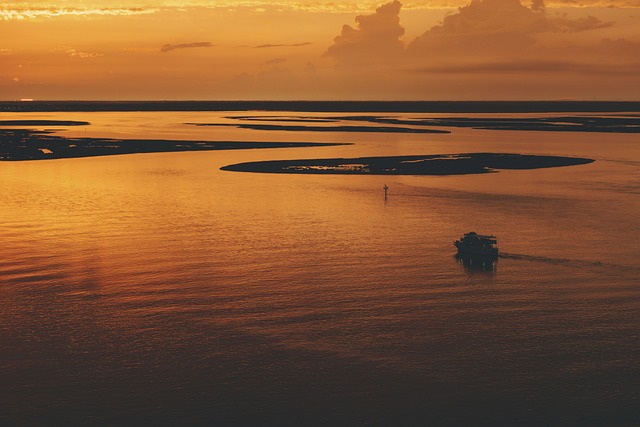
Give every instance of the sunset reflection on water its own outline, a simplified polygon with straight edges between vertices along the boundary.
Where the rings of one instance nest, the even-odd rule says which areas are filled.
[[[3,418],[9,422],[132,424],[138,422],[240,425],[271,424],[391,424],[399,417],[414,426],[429,418],[441,423],[544,423],[549,414],[566,423],[637,420],[638,341],[631,339],[638,328],[637,242],[629,238],[638,227],[637,181],[640,156],[634,136],[460,129],[449,135],[293,133],[181,126],[193,113],[68,113],[37,116],[90,121],[91,127],[63,131],[69,135],[163,138],[353,142],[350,146],[131,155],[0,164],[0,278],[1,400],[6,403]],[[596,159],[593,164],[562,168],[449,177],[276,175],[219,171],[224,165],[261,160],[452,153],[503,152],[581,156]],[[496,234],[503,257],[490,270],[469,269],[454,258],[453,240],[469,230]],[[208,121],[225,116],[206,112]]]

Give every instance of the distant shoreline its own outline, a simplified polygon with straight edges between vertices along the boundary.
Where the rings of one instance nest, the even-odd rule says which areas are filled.
[[[595,112],[607,113],[620,112],[640,112],[640,101],[28,101],[0,101],[0,112],[86,112],[187,111],[288,111],[311,112],[375,112],[418,113],[524,113]]]

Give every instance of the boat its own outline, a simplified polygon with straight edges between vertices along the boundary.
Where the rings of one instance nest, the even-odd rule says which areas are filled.
[[[474,232],[467,233],[461,238],[453,243],[457,248],[460,256],[478,256],[492,258],[498,258],[498,249],[495,245],[497,244],[497,237],[490,235],[481,235]]]

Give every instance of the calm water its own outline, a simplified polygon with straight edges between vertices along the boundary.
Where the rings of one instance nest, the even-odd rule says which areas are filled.
[[[79,136],[228,140],[353,142],[340,147],[150,154],[45,161],[0,163],[0,420],[2,424],[161,425],[613,425],[640,425],[640,147],[636,135],[472,130],[457,128],[447,135],[268,132],[221,127],[198,128],[182,122],[233,122],[226,113],[150,113],[2,113],[0,119],[87,120],[92,126],[67,129],[60,134]],[[413,177],[278,175],[222,172],[219,167],[238,162],[273,159],[457,153],[498,152],[579,156],[596,159],[592,164],[563,168],[448,177]],[[452,241],[471,230],[497,234],[503,256],[489,272],[456,261]],[[381,187],[390,186],[386,202]]]

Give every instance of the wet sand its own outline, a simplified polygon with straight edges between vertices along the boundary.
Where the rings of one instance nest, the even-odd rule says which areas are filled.
[[[347,132],[370,133],[450,133],[449,131],[420,128],[416,128],[380,126],[343,126],[312,126],[290,125],[254,124],[230,124],[208,123],[184,123],[188,125],[199,126],[226,126],[235,127],[241,129],[246,129],[268,131],[281,131],[304,132]]]
[[[85,121],[71,121],[49,120],[0,120],[0,126],[83,126],[90,125],[90,123]]]
[[[352,121],[372,123],[379,125],[408,126],[414,126],[413,128],[387,127],[372,127],[372,129],[398,129],[397,132],[426,133],[440,133],[445,131],[426,129],[422,132],[420,126],[439,127],[455,127],[494,130],[527,131],[580,132],[625,133],[640,133],[640,117],[632,116],[567,116],[545,117],[509,118],[488,118],[480,117],[400,119],[380,116],[365,115],[361,116],[294,117],[231,116],[227,118],[245,121],[275,121],[286,122],[311,120],[336,121]],[[312,131],[333,130],[328,127],[277,125],[242,124],[236,126],[243,128],[265,130],[305,130]]]
[[[243,163],[222,167],[221,170],[244,172],[275,173],[306,174],[363,174],[386,175],[445,175],[478,174],[496,172],[501,169],[535,169],[579,165],[593,163],[593,159],[571,157],[492,153],[469,153],[465,154],[452,154],[409,156],[346,158],[299,160],[267,161]]]
[[[10,161],[25,160],[37,160],[69,158],[140,153],[150,153],[184,151],[277,148],[325,146],[345,145],[337,143],[287,142],[255,142],[217,141],[163,140],[88,138],[67,138],[51,135],[55,132],[47,130],[41,131],[22,129],[2,129],[0,133],[0,160]]]

